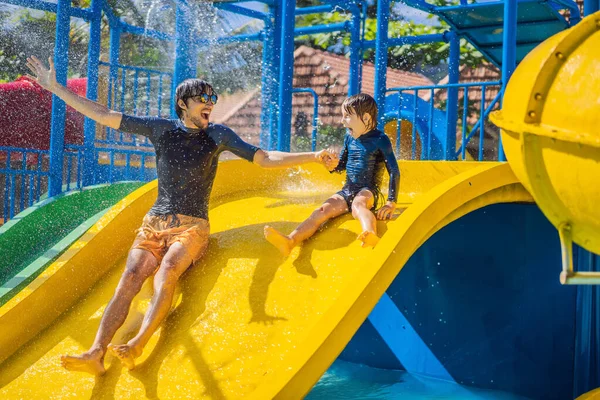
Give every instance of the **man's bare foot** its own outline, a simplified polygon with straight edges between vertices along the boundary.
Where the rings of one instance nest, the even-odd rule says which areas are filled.
[[[108,344],[108,350],[110,350],[113,355],[120,359],[121,363],[126,366],[129,370],[133,370],[135,367],[135,359],[142,354],[142,349],[138,349],[137,346],[133,346],[129,344],[118,345]]]
[[[264,231],[265,238],[272,244],[285,256],[289,255],[294,246],[293,240],[287,236],[281,233],[275,229],[269,226],[265,226]]]
[[[374,232],[368,231],[364,231],[358,236],[357,240],[360,240],[362,243],[362,247],[375,247],[377,243],[378,243],[380,239]]]
[[[105,369],[103,361],[104,352],[100,349],[96,350],[91,350],[78,356],[71,356],[67,355],[61,356],[61,364],[66,370],[72,371],[85,372],[94,375],[102,375],[105,373]]]

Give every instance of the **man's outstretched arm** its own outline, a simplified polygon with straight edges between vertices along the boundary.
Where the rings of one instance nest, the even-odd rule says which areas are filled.
[[[67,104],[87,117],[101,124],[114,129],[118,129],[121,123],[122,113],[113,111],[102,105],[72,92],[65,87],[57,83],[54,65],[52,58],[48,58],[49,64],[48,69],[37,57],[33,56],[27,58],[27,66],[36,76],[28,76],[34,80],[45,89],[51,92],[62,99]]]
[[[324,164],[328,158],[335,158],[334,154],[328,150],[323,150],[316,152],[294,153],[275,151],[258,150],[254,156],[253,162],[258,165],[264,168],[273,168],[290,167],[307,163],[316,162]]]

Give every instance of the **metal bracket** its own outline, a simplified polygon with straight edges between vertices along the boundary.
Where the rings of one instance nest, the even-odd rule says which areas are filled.
[[[560,282],[564,285],[587,285],[600,284],[600,272],[575,272],[573,266],[573,253],[572,249],[573,245],[571,226],[567,223],[563,223],[558,228],[561,245],[562,261],[562,271],[560,275]]]

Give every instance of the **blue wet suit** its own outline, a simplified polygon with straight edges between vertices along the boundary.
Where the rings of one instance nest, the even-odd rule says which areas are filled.
[[[338,166],[331,172],[341,172],[346,170],[347,176],[343,189],[336,193],[344,198],[350,211],[353,200],[361,190],[368,189],[374,195],[374,204],[373,209],[378,208],[378,202],[382,196],[379,188],[382,183],[384,163],[390,177],[389,184],[388,201],[396,202],[399,188],[400,174],[398,165],[389,138],[383,133],[376,129],[362,135],[357,139],[346,133]]]
[[[123,115],[120,127],[121,131],[148,137],[154,146],[156,152],[158,183],[158,198],[148,214],[162,216],[179,214],[202,218],[208,220],[208,203],[217,168],[219,155],[224,151],[230,151],[238,156],[251,162],[259,148],[245,142],[228,127],[211,123],[206,130],[186,128],[180,120],[171,120],[155,117],[138,117]]]

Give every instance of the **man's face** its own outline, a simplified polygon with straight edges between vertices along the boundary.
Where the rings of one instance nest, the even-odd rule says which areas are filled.
[[[206,129],[208,126],[211,112],[212,112],[214,105],[210,98],[213,94],[212,91],[211,93],[203,94],[186,99],[187,111],[187,116],[190,121],[200,129]],[[204,96],[205,101],[208,97],[208,101],[204,102],[202,101]]]
[[[356,113],[347,113],[342,107],[342,117],[341,122],[344,127],[348,129],[352,137],[357,138],[363,134],[367,132],[368,128],[365,123],[369,119],[367,113],[363,118],[367,118],[364,123]]]

